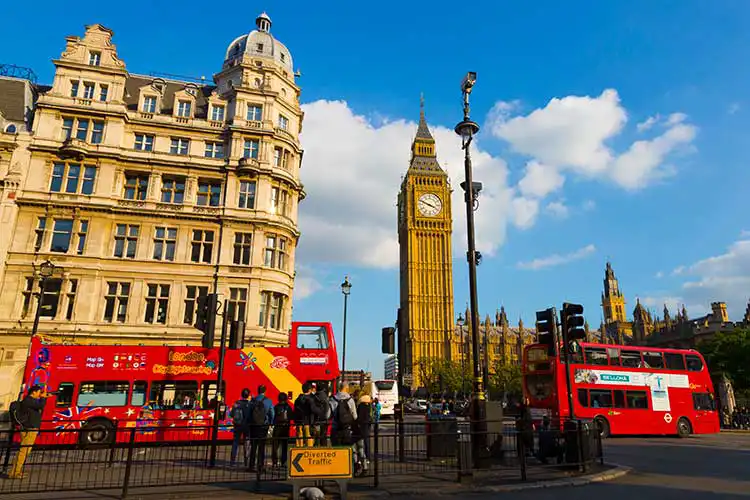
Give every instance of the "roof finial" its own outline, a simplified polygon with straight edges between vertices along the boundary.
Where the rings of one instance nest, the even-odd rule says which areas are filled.
[[[416,137],[422,139],[434,140],[430,132],[426,122],[424,107],[424,97],[423,93],[420,93],[420,118],[417,131]]]
[[[424,120],[424,95],[422,91],[420,94],[420,119],[423,120]]]

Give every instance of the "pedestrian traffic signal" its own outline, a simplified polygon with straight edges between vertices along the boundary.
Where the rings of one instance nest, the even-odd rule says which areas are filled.
[[[537,339],[539,343],[547,346],[547,351],[549,356],[557,356],[557,321],[555,308],[549,308],[545,310],[536,312],[536,323]]]
[[[209,294],[207,295],[199,296],[196,301],[196,321],[194,326],[198,329],[203,332],[202,345],[205,348],[212,348],[214,343],[214,338],[215,324],[218,301],[218,294]]]
[[[391,327],[383,327],[382,330],[382,354],[395,354],[395,328]]]
[[[579,304],[564,303],[561,315],[562,317],[563,339],[565,345],[569,350],[569,352],[575,352],[578,341],[586,337],[584,326],[585,321],[583,315],[583,306]]]
[[[229,345],[229,349],[241,349],[244,347],[245,327],[245,322],[240,320],[241,321],[232,321],[230,326]]]

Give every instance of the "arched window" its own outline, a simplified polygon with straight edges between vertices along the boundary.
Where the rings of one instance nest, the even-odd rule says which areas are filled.
[[[10,124],[5,128],[5,132],[8,133],[12,134],[17,133],[17,128],[15,124]]]

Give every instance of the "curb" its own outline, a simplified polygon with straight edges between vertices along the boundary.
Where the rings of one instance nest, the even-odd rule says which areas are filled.
[[[750,434],[750,429],[722,429],[719,434]]]

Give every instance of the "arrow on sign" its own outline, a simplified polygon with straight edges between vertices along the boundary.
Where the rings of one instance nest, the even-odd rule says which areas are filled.
[[[303,455],[304,454],[300,453],[292,460],[292,465],[298,473],[301,473],[305,471],[299,463],[303,456]]]

